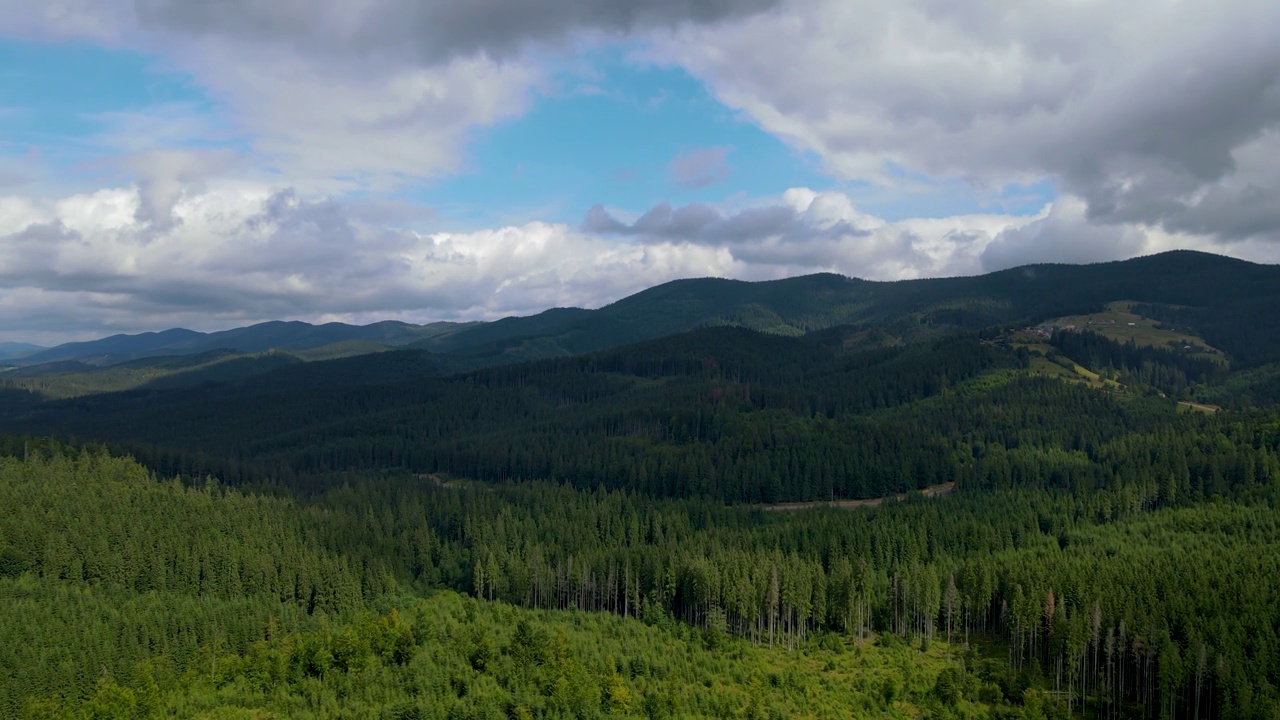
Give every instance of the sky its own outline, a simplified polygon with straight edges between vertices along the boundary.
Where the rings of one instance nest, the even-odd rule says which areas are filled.
[[[1280,256],[1280,3],[1245,0],[1037,0],[1025,3],[936,0],[531,0],[0,0],[0,340],[50,344],[177,327],[214,331],[278,318],[322,322],[485,320],[561,306],[597,307],[674,278],[714,276],[756,280],[825,272],[877,280],[970,275],[1036,262],[1098,262],[1187,247],[1273,264]]]

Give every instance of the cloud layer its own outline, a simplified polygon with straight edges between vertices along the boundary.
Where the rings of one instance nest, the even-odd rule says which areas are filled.
[[[251,0],[136,0],[141,25],[200,38],[216,36],[272,46],[285,46],[314,55],[383,56],[428,65],[480,54],[499,58],[515,56],[532,44],[561,42],[573,31],[593,31],[625,35],[650,28],[709,22],[748,15],[775,5],[775,0],[543,0],[515,3],[504,0],[424,0],[419,2],[326,0],[304,3]]]
[[[798,188],[767,204],[738,208],[658,206],[627,223],[600,207],[592,210],[581,227],[541,222],[462,233],[416,231],[388,224],[404,219],[402,208],[330,199],[309,199],[292,190],[272,191],[268,186],[212,181],[200,192],[188,189],[172,200],[166,224],[155,224],[147,191],[126,187],[46,201],[0,196],[0,227],[17,229],[0,236],[0,339],[48,341],[177,326],[212,329],[277,318],[363,322],[393,317],[414,321],[500,317],[567,305],[594,307],[669,279],[708,275],[761,279],[823,270],[883,279],[980,271],[980,248],[1026,218],[985,216],[891,223],[859,213],[845,195]]]
[[[359,189],[377,191],[460,171],[472,130],[518,118],[540,90],[548,90],[564,49],[660,29],[678,28],[750,15],[774,5],[776,0],[545,0],[516,4],[502,0],[402,2],[398,0],[320,0],[306,3],[251,0],[54,0],[40,3],[0,0],[0,37],[88,40],[161,54],[172,69],[188,74],[215,99],[261,171],[285,175],[289,184],[322,191]],[[133,117],[116,139],[147,137],[148,116]]]
[[[1280,4],[1251,0],[1233,2],[1140,0],[1119,5],[1091,0],[1052,0],[1036,3],[947,3],[919,0],[891,4],[837,0],[791,0],[769,12],[714,26],[689,27],[657,41],[653,57],[688,68],[705,79],[726,104],[741,109],[770,131],[819,154],[834,174],[884,183],[954,179],[989,187],[1052,178],[1064,193],[1084,198],[1091,223],[1139,223],[1233,239],[1278,234],[1280,221],[1272,211],[1280,202],[1280,46],[1272,38],[1280,22]]]
[[[973,215],[891,222],[859,211],[847,194],[796,188],[763,202],[656,206],[633,218],[597,205],[578,226],[539,222],[465,232],[432,232],[405,228],[435,222],[412,206],[313,197],[258,184],[210,180],[198,191],[189,186],[172,199],[167,223],[154,223],[148,191],[132,186],[48,200],[0,196],[0,256],[0,339],[48,343],[179,326],[210,330],[277,318],[362,323],[391,318],[420,322],[444,319],[489,319],[559,306],[597,307],[647,287],[677,278],[709,276],[767,279],[824,271],[871,279],[890,280],[977,273],[1033,262],[1094,262],[1187,246],[1222,251],[1214,241],[1133,225],[1095,225],[1088,220],[1083,199],[1067,197],[1035,216]],[[1234,255],[1269,262],[1280,260],[1277,245],[1253,239],[1226,246]]]

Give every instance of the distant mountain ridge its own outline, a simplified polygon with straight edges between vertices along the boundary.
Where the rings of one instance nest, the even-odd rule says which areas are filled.
[[[709,326],[732,325],[782,335],[797,335],[842,325],[876,327],[907,341],[998,326],[1037,322],[1062,315],[1092,312],[1117,299],[1145,303],[1147,312],[1164,312],[1170,321],[1196,326],[1202,336],[1241,362],[1252,364],[1280,359],[1280,266],[1258,264],[1195,251],[1174,251],[1130,260],[1088,265],[1031,265],[978,276],[881,282],[821,274],[758,282],[709,278],[672,281],[643,291],[596,310],[554,309],[537,315],[475,325],[411,345],[437,353],[471,357],[487,365],[595,351]]]
[[[341,343],[369,343],[381,347],[416,349],[457,358],[465,366],[485,366],[595,351],[705,327],[727,325],[792,336],[841,325],[875,327],[906,341],[995,326],[1037,322],[1057,316],[1091,312],[1114,300],[1136,301],[1159,319],[1196,327],[1206,340],[1247,365],[1280,359],[1280,266],[1258,264],[1195,251],[1174,251],[1130,260],[1088,265],[1030,265],[978,276],[880,282],[823,274],[755,282],[714,278],[676,280],[641,291],[598,309],[555,308],[530,316],[505,318],[494,322],[411,324],[391,320],[358,327],[339,323],[270,322],[210,334],[178,329],[62,345],[22,357],[18,365],[73,361],[102,367],[154,355],[185,355],[227,349],[242,353],[313,350]]]
[[[15,358],[19,358],[46,349],[42,346],[27,343],[15,342],[0,342],[0,360]]]
[[[257,353],[272,350],[304,351],[344,343],[362,342],[393,347],[408,344],[465,326],[469,323],[437,323],[417,325],[395,321],[384,321],[362,326],[334,323],[315,325],[298,321],[271,321],[245,327],[216,332],[204,333],[181,328],[131,335],[120,334],[98,340],[68,343],[36,352],[19,359],[22,365],[33,365],[73,360],[94,366],[114,365],[154,356],[191,355],[223,350],[245,353]]]
[[[244,479],[337,470],[399,468],[488,479],[575,478],[591,487],[610,477],[658,478],[664,493],[686,482],[666,471],[707,461],[688,453],[687,441],[752,442],[725,457],[745,457],[766,437],[781,450],[818,432],[828,443],[814,458],[849,451],[849,437],[823,421],[863,414],[895,422],[900,409],[924,402],[916,421],[981,422],[967,402],[978,397],[1025,410],[1059,402],[1052,421],[1082,412],[1124,423],[1130,401],[1141,401],[1171,417],[1179,402],[1208,411],[1280,406],[1280,269],[1191,252],[1088,266],[1038,265],[975,277],[883,283],[821,275],[758,283],[713,279],[673,281],[596,310],[564,309],[443,331],[400,347],[361,352],[359,339],[319,346],[354,345],[357,352],[269,351],[152,358],[86,371],[65,360],[61,374],[27,375],[34,366],[0,375],[0,431],[49,434],[125,444],[168,472],[204,474],[210,445],[234,459],[217,471]],[[1041,322],[1109,312],[1116,302],[1167,336],[1191,335],[1221,353],[1186,352],[1185,342],[1107,339],[1099,333],[1046,332]],[[302,343],[332,339],[313,325],[270,324],[253,332]],[[781,454],[749,471],[758,481],[750,496],[775,497],[764,485],[794,461]],[[774,411],[783,408],[813,426],[797,435]],[[940,436],[919,452],[950,457],[955,446]],[[890,465],[914,478],[914,450]],[[740,420],[758,411],[764,424],[743,435]],[[614,471],[611,458],[630,454],[636,463]],[[882,439],[887,448],[908,431],[904,425]],[[876,466],[871,459],[846,458],[849,467]],[[378,332],[346,325],[341,332]]]

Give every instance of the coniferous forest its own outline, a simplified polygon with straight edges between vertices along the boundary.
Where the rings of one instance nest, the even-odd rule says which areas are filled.
[[[1056,305],[1050,289],[1015,319],[964,327],[985,305],[933,296],[908,333],[902,320],[817,323],[799,333],[726,320],[637,342],[609,322],[622,343],[506,363],[414,347],[326,360],[275,362],[259,371],[70,393],[55,374],[6,378],[0,400],[0,716],[28,718],[444,718],[621,717],[1252,718],[1280,716],[1280,419],[1274,346],[1280,313],[1251,310],[1231,325],[1231,304],[1173,305],[1136,285],[1120,296],[1109,267],[1094,299],[1077,285]],[[1054,320],[1123,300],[1145,320],[1125,339]],[[919,318],[966,317],[945,331]]]

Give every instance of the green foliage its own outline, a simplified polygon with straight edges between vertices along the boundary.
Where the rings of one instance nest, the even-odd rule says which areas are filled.
[[[992,704],[1024,695],[1019,672],[1098,704],[1126,704],[1200,695],[1227,716],[1246,717],[1276,701],[1269,678],[1278,655],[1274,577],[1280,577],[1280,524],[1270,509],[1222,503],[1150,511],[1160,488],[1132,485],[1078,495],[1042,490],[967,493],[858,511],[813,511],[798,515],[531,484],[460,489],[375,480],[334,490],[302,506],[207,485],[198,489],[156,481],[135,464],[92,452],[47,457],[27,443],[28,460],[0,460],[0,490],[7,504],[40,510],[0,519],[0,540],[38,559],[23,574],[0,582],[0,665],[13,670],[3,689],[11,710],[30,697],[92,698],[102,672],[141,699],[141,662],[164,658],[153,678],[232,670],[262,692],[286,682],[309,683],[416,666],[421,646],[441,631],[393,611],[356,622],[326,620],[356,614],[395,587],[378,566],[408,582],[431,578],[465,588],[477,560],[488,567],[486,592],[522,605],[644,615],[651,629],[710,656],[745,652],[738,636],[823,658],[803,672],[761,673],[762,682],[797,689],[872,652],[906,657],[951,655],[950,641],[976,634],[1008,637],[1011,673],[989,672],[981,683],[951,674],[925,681],[901,668],[866,690],[880,708],[897,708],[905,692],[922,702]],[[540,702],[513,691],[509,712],[616,704],[657,713],[684,697],[673,688],[620,688],[612,673],[662,677],[661,664],[613,644],[592,668],[582,665],[569,628],[511,608],[500,623],[479,622],[490,606],[458,600],[462,629],[449,629],[454,694],[466,687],[458,712],[489,712],[466,696],[508,665],[528,674]],[[294,558],[293,587],[272,581],[265,558]],[[844,638],[877,631],[876,645],[846,645]],[[304,575],[319,579],[315,591],[296,586]],[[1218,453],[1234,446],[1222,436],[1213,441]],[[190,563],[205,569],[190,575],[176,570]],[[673,617],[702,628],[691,635]],[[590,616],[568,615],[576,629]]]
[[[0,546],[0,578],[7,578],[16,577],[27,571],[30,566],[27,556],[16,548],[7,546]]]
[[[522,610],[501,604],[480,604],[452,593],[440,593],[385,616],[365,615],[341,625],[282,635],[255,643],[243,653],[213,656],[207,664],[167,678],[161,686],[149,674],[127,684],[103,677],[82,701],[29,703],[25,717],[53,717],[50,709],[80,717],[106,718],[303,717],[676,717],[877,716],[909,717],[941,674],[959,676],[961,667],[938,652],[922,654],[903,648],[884,650],[867,647],[856,657],[815,648],[799,654],[728,639],[717,651],[708,650],[696,639],[615,616]],[[418,638],[406,663],[373,650],[387,625],[401,626]],[[463,660],[476,637],[493,637],[497,650],[482,669]],[[896,687],[893,704],[884,707],[878,692],[882,679]],[[968,704],[974,717],[988,716],[986,704]]]
[[[786,717],[1162,715],[1250,718],[1280,705],[1279,587],[1280,425],[1272,412],[1250,408],[1275,373],[1266,365],[1222,378],[1223,365],[1085,335],[1055,336],[1053,352],[1126,384],[1101,390],[1031,375],[1036,357],[998,345],[999,331],[960,337],[948,333],[1119,297],[1137,298],[1170,323],[1217,322],[1227,278],[1266,298],[1265,271],[1230,263],[1207,266],[1211,289],[1125,277],[1125,268],[1169,269],[1190,256],[1171,255],[1086,271],[1048,267],[940,284],[873,285],[829,276],[762,286],[700,281],[666,286],[600,311],[561,311],[523,320],[446,331],[429,341],[459,354],[450,360],[412,350],[302,364],[207,385],[92,396],[48,404],[2,388],[8,427],[95,439],[135,450],[141,462],[19,437],[0,441],[0,508],[0,558],[0,715],[135,717]],[[1275,359],[1268,319],[1251,314],[1264,337],[1252,346],[1229,318],[1213,341],[1238,363]],[[715,327],[579,357],[553,357],[572,350],[603,347],[693,321],[760,328]],[[876,508],[785,511],[762,503],[896,496]],[[1179,413],[1171,396],[1205,397],[1213,387],[1240,393],[1219,414]],[[489,365],[524,353],[549,359],[440,377],[448,367]],[[910,491],[946,483],[945,498]],[[828,328],[837,318],[881,325]]]
[[[40,443],[26,443],[26,461],[0,456],[0,507],[22,510],[0,513],[0,545],[6,570],[0,574],[0,666],[8,680],[0,685],[0,716],[12,717],[24,697],[59,690],[79,698],[90,692],[102,673],[122,681],[134,678],[139,663],[158,655],[179,671],[199,662],[202,650],[244,649],[271,628],[300,628],[317,621],[322,614],[341,615],[364,607],[364,595],[383,592],[381,584],[368,585],[342,558],[317,548],[316,536],[290,502],[259,496],[246,496],[209,483],[198,489],[157,481],[137,463],[88,450],[72,456],[55,451],[47,457]],[[127,694],[103,684],[101,713],[116,712]]]

